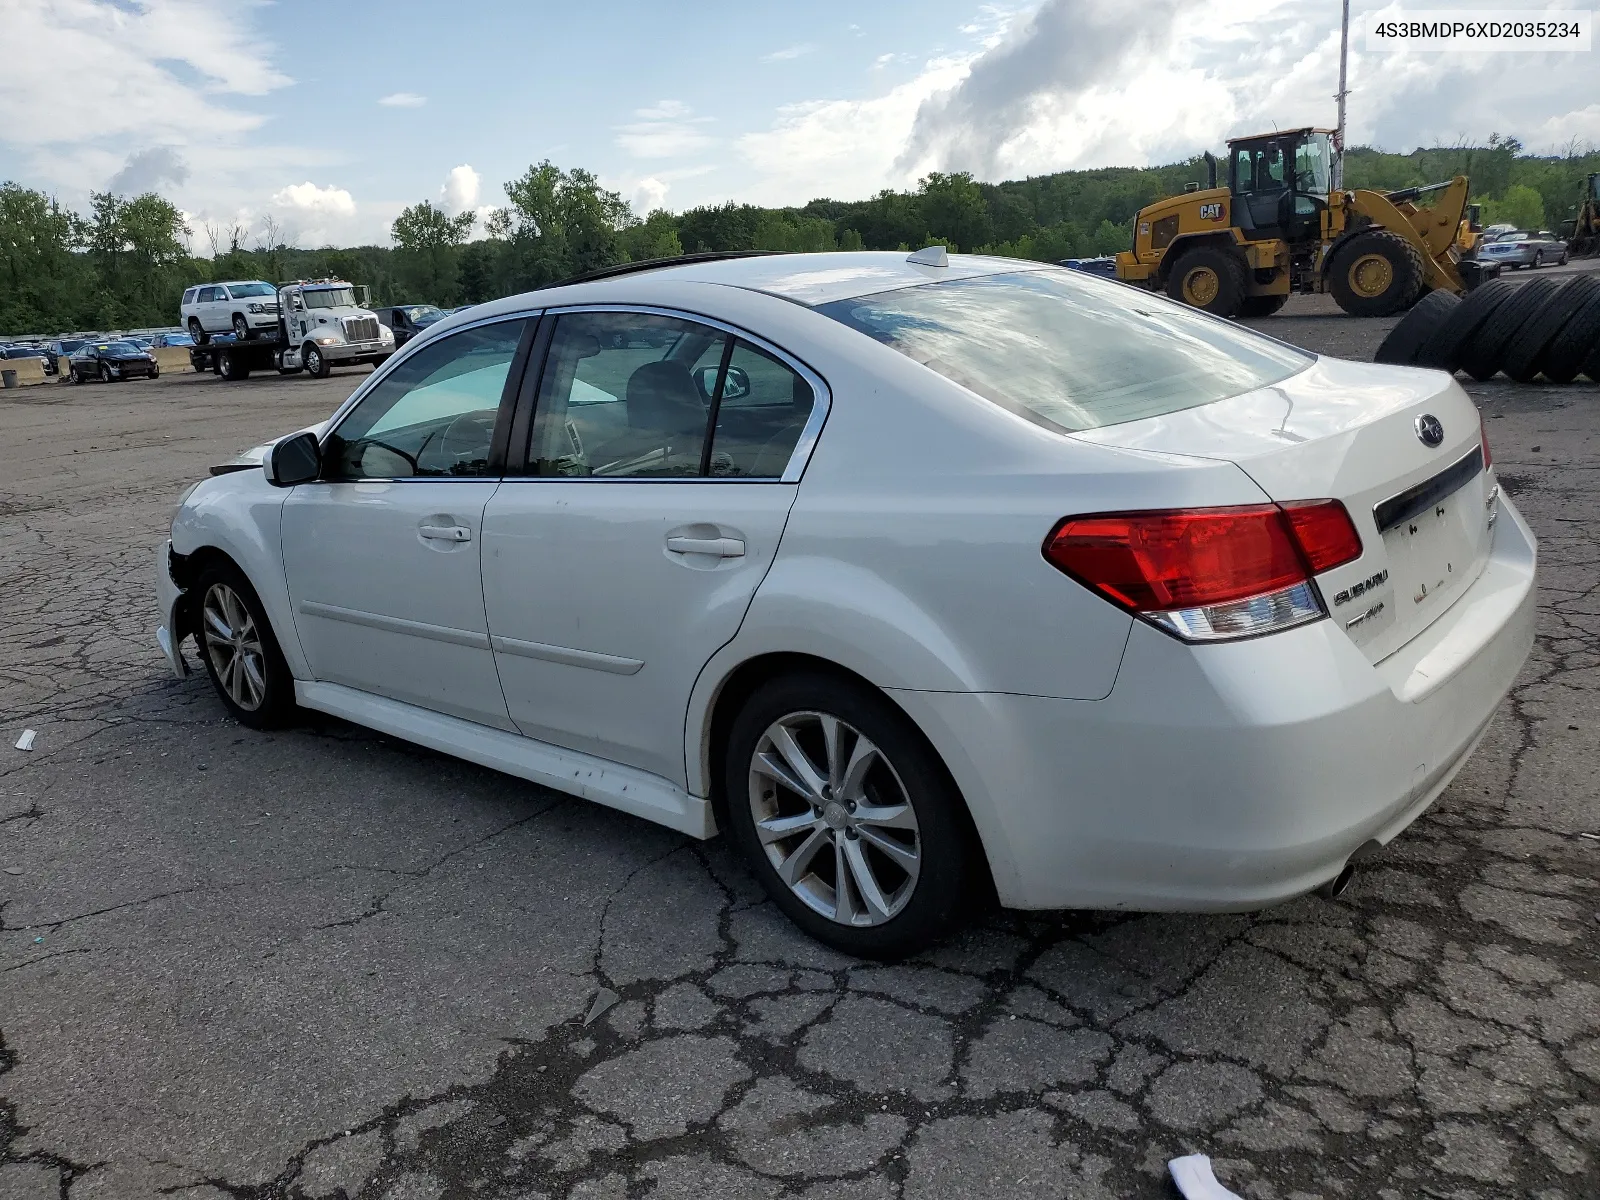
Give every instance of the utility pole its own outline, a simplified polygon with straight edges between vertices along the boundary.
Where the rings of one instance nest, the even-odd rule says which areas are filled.
[[[1337,130],[1335,138],[1335,156],[1332,173],[1332,185],[1335,190],[1343,189],[1343,161],[1345,145],[1348,47],[1349,43],[1349,0],[1343,0],[1338,91],[1336,95],[1337,105]]]

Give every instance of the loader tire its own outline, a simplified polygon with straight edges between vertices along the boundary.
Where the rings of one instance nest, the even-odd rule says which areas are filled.
[[[1243,298],[1237,315],[1242,319],[1262,318],[1276,314],[1287,303],[1288,295],[1251,296]]]
[[[1548,350],[1568,322],[1581,311],[1589,298],[1600,291],[1600,281],[1591,276],[1576,276],[1570,278],[1549,297],[1538,312],[1526,322],[1504,352],[1502,370],[1516,382],[1528,383],[1541,373]]]
[[[1369,229],[1353,236],[1335,251],[1328,268],[1328,288],[1341,308],[1352,316],[1373,317],[1387,316],[1404,310],[1416,301],[1422,290],[1425,274],[1422,252],[1403,236],[1383,229]]]
[[[1379,346],[1374,356],[1376,362],[1398,365],[1413,365],[1417,363],[1419,352],[1432,335],[1441,327],[1462,301],[1451,292],[1434,291],[1425,296],[1398,322]]]
[[[1508,281],[1496,279],[1487,282],[1472,291],[1454,308],[1423,345],[1415,360],[1416,365],[1454,373],[1461,368],[1466,349],[1475,335],[1497,308],[1516,292],[1515,286]]]
[[[1462,367],[1477,380],[1486,381],[1498,373],[1503,364],[1505,352],[1524,325],[1536,315],[1561,281],[1546,278],[1515,286],[1515,294],[1505,301],[1484,324],[1469,344],[1463,357]]]
[[[1244,265],[1236,254],[1215,246],[1199,246],[1182,254],[1169,275],[1165,287],[1169,297],[1217,316],[1231,318],[1238,313],[1244,299],[1245,279]]]
[[[1577,377],[1588,357],[1600,343],[1600,288],[1596,288],[1551,342],[1544,355],[1542,370],[1546,379],[1555,384],[1567,384]]]

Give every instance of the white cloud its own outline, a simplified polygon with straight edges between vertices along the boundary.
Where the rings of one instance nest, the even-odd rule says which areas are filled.
[[[818,47],[813,43],[803,43],[789,46],[761,56],[760,61],[766,63],[793,60],[814,52]]]
[[[709,147],[717,140],[700,128],[711,121],[710,117],[695,116],[690,106],[679,100],[661,100],[654,105],[636,110],[637,121],[617,127],[616,145],[635,158],[669,158],[678,157]]]
[[[446,212],[454,215],[478,207],[481,188],[481,175],[469,165],[463,164],[452,168],[440,190],[442,206]]]
[[[186,144],[199,129],[209,138],[228,138],[260,127],[266,116],[228,102],[227,97],[260,96],[291,82],[269,62],[273,47],[238,12],[199,0],[142,0],[130,6],[103,0],[5,0],[0,5],[0,45],[13,48],[0,72],[0,137],[10,144],[43,148],[77,140],[80,131],[91,130],[103,142],[121,141],[121,155],[128,153],[126,138],[157,144]]]
[[[382,106],[412,108],[424,106],[427,102],[427,97],[416,93],[403,91],[385,95],[376,102]]]
[[[664,206],[664,201],[671,185],[657,177],[652,176],[641,180],[634,186],[630,200],[634,212],[642,216]]]
[[[355,201],[348,190],[329,185],[321,188],[308,180],[304,183],[286,186],[271,197],[272,204],[280,208],[308,213],[338,216],[351,216],[357,211]]]

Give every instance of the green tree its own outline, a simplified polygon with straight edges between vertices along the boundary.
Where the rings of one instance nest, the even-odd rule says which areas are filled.
[[[621,244],[628,261],[639,261],[680,256],[683,252],[676,220],[670,212],[661,209],[651,211],[646,218],[626,226],[621,232]]]
[[[959,247],[974,248],[992,241],[994,224],[982,189],[968,173],[945,174],[933,172],[920,181],[917,198],[924,227],[937,239]]]
[[[593,174],[578,167],[565,172],[546,160],[504,186],[510,204],[492,214],[488,232],[506,241],[497,283],[508,293],[534,288],[622,261],[624,253],[620,234],[635,219],[628,205],[617,193],[602,188]]]
[[[1538,191],[1526,185],[1517,184],[1507,188],[1504,197],[1498,201],[1490,200],[1485,202],[1485,224],[1508,223],[1524,229],[1538,229],[1545,224],[1545,201]]]
[[[451,217],[427,200],[403,209],[391,226],[391,235],[396,244],[395,281],[409,293],[408,299],[452,306],[459,296],[459,251],[475,224],[475,214],[467,212]]]

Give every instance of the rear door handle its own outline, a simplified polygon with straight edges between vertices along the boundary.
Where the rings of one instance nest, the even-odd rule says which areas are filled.
[[[428,525],[420,525],[419,530],[420,536],[425,539],[464,543],[472,541],[472,533],[470,528],[458,525],[450,526]]]
[[[743,557],[747,549],[743,540],[730,537],[698,538],[679,535],[666,538],[666,548],[672,552],[682,554],[701,554],[724,558]]]

